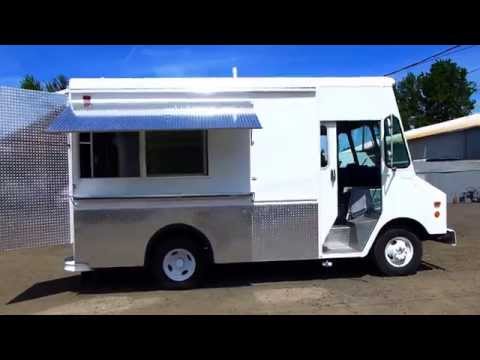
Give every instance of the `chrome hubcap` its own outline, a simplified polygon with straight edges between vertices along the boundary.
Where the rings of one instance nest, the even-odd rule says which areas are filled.
[[[195,270],[196,266],[196,262],[194,257],[191,252],[185,249],[173,249],[166,254],[163,261],[163,270],[166,275],[170,279],[174,281],[184,281],[189,279],[193,274]]]
[[[391,265],[395,267],[403,267],[409,264],[413,257],[413,246],[410,240],[404,237],[397,237],[390,239],[385,248],[385,255],[387,262]]]

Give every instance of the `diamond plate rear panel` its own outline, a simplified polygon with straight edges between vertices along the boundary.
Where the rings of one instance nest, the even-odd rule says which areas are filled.
[[[286,204],[284,205],[255,205],[253,211],[253,226],[252,230],[253,256],[253,261],[269,261],[299,259],[314,259],[318,258],[318,204]]]
[[[203,205],[196,204],[194,199],[178,199],[174,207],[168,199],[157,198],[141,199],[79,199],[75,208],[75,257],[78,262],[85,263],[94,268],[124,266],[143,266],[145,258],[145,251],[148,242],[157,231],[171,224],[185,224],[198,230],[208,238],[212,247],[215,263],[226,263],[263,261],[318,259],[318,213],[317,204],[252,205],[249,197],[234,201],[226,197],[205,199]]]
[[[4,87],[0,87],[0,251],[70,243],[68,196],[68,159],[66,134],[46,134],[45,130],[56,116],[63,110],[66,102],[66,96],[43,92]]]

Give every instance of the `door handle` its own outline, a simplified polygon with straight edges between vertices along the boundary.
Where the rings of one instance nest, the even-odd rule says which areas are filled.
[[[331,181],[332,183],[335,182],[336,178],[336,174],[335,169],[331,169]]]

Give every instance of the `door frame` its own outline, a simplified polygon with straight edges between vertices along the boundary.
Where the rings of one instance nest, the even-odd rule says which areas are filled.
[[[337,121],[319,121],[318,125],[319,141],[319,159],[321,159],[320,151],[322,147],[321,136],[321,128],[325,125],[327,132],[327,156],[328,162],[325,167],[321,167],[321,163],[319,163],[318,196],[318,242],[319,258],[323,257],[323,246],[328,234],[333,226],[338,215],[338,164],[337,141]]]

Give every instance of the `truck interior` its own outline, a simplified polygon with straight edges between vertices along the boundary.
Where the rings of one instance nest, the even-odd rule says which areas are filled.
[[[337,161],[338,183],[338,215],[334,225],[327,237],[324,246],[324,253],[337,253],[357,251],[362,251],[380,216],[382,208],[381,173],[381,152],[380,121],[349,121],[347,122],[337,122]]]

